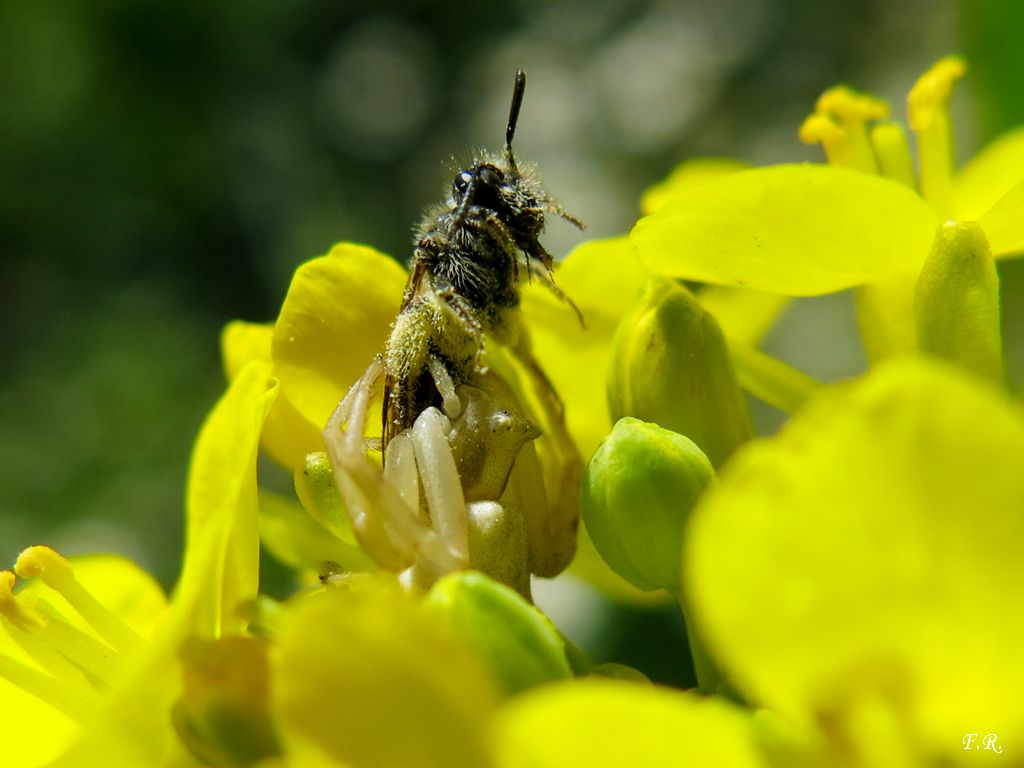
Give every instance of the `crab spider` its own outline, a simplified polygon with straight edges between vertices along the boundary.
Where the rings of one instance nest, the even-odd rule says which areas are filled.
[[[428,407],[419,414],[414,423],[389,441],[381,468],[366,453],[381,446],[379,440],[366,437],[367,416],[371,403],[382,392],[383,360],[378,355],[345,396],[326,425],[324,439],[336,481],[360,545],[381,567],[400,573],[405,584],[427,586],[446,573],[465,568],[477,569],[530,597],[530,573],[551,577],[565,568],[574,551],[575,525],[560,526],[549,510],[547,495],[534,442],[541,432],[522,415],[518,402],[503,380],[491,372],[478,377],[477,386],[455,385],[441,364],[429,367],[442,398],[442,408]]]

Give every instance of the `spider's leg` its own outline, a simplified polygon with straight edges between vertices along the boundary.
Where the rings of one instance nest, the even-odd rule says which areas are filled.
[[[548,512],[540,519],[525,512],[531,543],[531,556],[537,560],[532,571],[538,575],[554,575],[567,565],[575,551],[575,542],[579,521],[579,490],[582,477],[583,463],[565,422],[564,406],[555,388],[533,355],[528,334],[524,327],[512,351],[530,378],[543,415],[545,429],[553,453],[548,488]],[[519,455],[511,482],[525,494],[543,472],[532,445],[526,445]],[[551,557],[542,554],[550,549]],[[538,549],[534,552],[535,541]]]
[[[404,498],[399,488],[391,484],[367,455],[364,443],[368,407],[379,388],[384,368],[382,359],[377,356],[358,381],[352,386],[327,423],[323,434],[326,448],[340,493],[345,502],[357,539],[364,550],[382,567],[399,572],[416,561],[423,551],[433,552],[437,535]]]

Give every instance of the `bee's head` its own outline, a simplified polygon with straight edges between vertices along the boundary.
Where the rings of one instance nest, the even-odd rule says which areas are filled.
[[[460,207],[471,206],[478,206],[494,210],[500,204],[500,191],[505,182],[505,174],[501,169],[490,163],[480,163],[469,168],[459,171],[454,178],[452,189],[452,196],[455,203]]]
[[[494,158],[494,162],[479,160],[471,167],[457,172],[452,187],[452,197],[461,214],[470,206],[476,206],[496,211],[504,207],[502,189],[510,184],[514,185],[520,175],[511,146],[525,89],[525,72],[520,68],[516,73],[512,99],[506,130],[505,146],[500,159]]]

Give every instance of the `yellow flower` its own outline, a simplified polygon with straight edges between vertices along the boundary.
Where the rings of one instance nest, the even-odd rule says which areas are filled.
[[[223,359],[229,378],[253,359],[266,362],[280,383],[280,394],[268,417],[261,443],[263,450],[294,473],[302,502],[310,502],[307,455],[323,449],[321,430],[338,403],[384,344],[401,301],[406,275],[392,259],[366,246],[341,242],[327,254],[298,267],[276,323],[269,325],[234,322],[226,327],[222,336]],[[580,455],[589,456],[612,426],[607,411],[604,378],[616,324],[639,293],[648,274],[635,260],[626,237],[582,244],[559,265],[557,282],[585,316],[585,328],[564,302],[540,285],[523,286],[522,309],[534,354],[566,405],[566,423]],[[367,567],[341,551],[334,557],[319,557],[325,548],[311,546],[316,534],[307,525],[276,525],[275,552],[288,548],[291,562],[304,558],[307,570],[318,560],[333,559],[352,571]],[[555,504],[578,504],[578,479],[562,477],[564,451],[549,429],[537,442],[547,486]],[[498,346],[488,346],[488,362],[506,378],[536,422],[543,423],[535,396],[518,382],[526,377]],[[608,588],[631,594],[632,590],[606,568],[584,538],[575,567]],[[340,514],[328,512],[314,516],[348,547],[356,544],[342,507],[334,507]],[[296,520],[296,506],[281,498],[264,495],[262,504],[272,512],[271,526],[285,518]],[[379,435],[380,419],[371,414],[368,433]]]
[[[637,224],[631,236],[642,262],[657,273],[725,286],[740,286],[787,296],[811,296],[855,287],[862,333],[872,361],[914,348],[917,342],[913,308],[916,282],[928,257],[945,241],[936,235],[946,218],[975,223],[988,247],[974,250],[970,257],[984,260],[1015,255],[1024,251],[1024,163],[1024,130],[1014,131],[984,150],[958,174],[953,171],[947,100],[952,84],[964,70],[959,59],[943,59],[921,78],[909,95],[911,123],[919,139],[920,183],[915,182],[905,135],[895,123],[870,124],[887,114],[885,104],[842,87],[825,93],[800,133],[807,140],[821,141],[832,165],[783,165],[732,173],[694,189],[685,189]],[[929,349],[949,358],[954,355],[945,349]],[[972,287],[956,284],[956,290],[968,292]]]
[[[0,570],[0,647],[0,697],[4,703],[4,716],[0,720],[0,742],[6,762],[25,766],[44,765],[68,749],[81,735],[125,667],[149,634],[166,605],[164,594],[150,576],[129,562],[115,557],[84,557],[69,562],[42,546],[24,551],[17,564],[21,576],[36,576],[15,594],[15,572]]]
[[[684,586],[698,627],[723,669],[752,705],[768,707],[807,735],[820,764],[892,766],[967,763],[963,740],[967,733],[994,734],[1009,746],[1024,740],[1024,712],[1018,690],[1024,671],[1024,593],[1019,589],[1024,573],[1018,550],[1024,535],[1024,478],[1018,466],[1024,451],[1024,413],[999,391],[944,364],[910,357],[883,364],[856,383],[821,394],[799,412],[776,438],[758,440],[739,451],[691,518],[684,554]]]
[[[172,729],[171,707],[181,693],[180,649],[189,637],[212,638],[240,631],[246,623],[239,608],[256,598],[258,579],[258,525],[256,517],[256,452],[261,427],[277,389],[264,364],[255,363],[243,370],[204,424],[194,450],[188,486],[188,526],[184,569],[169,606],[151,578],[131,564],[114,557],[86,558],[70,562],[45,547],[29,547],[20,557],[14,571],[29,584],[15,593],[13,572],[0,572],[0,662],[0,692],[6,705],[0,735],[5,759],[26,766],[47,764],[75,766],[110,765],[195,765]]]
[[[421,602],[401,593],[393,582],[366,575],[291,602],[282,621],[273,661],[272,711],[282,739],[279,765],[291,768],[337,768],[347,765],[490,768],[512,766],[717,764],[745,768],[763,765],[759,758],[759,730],[752,715],[728,703],[639,683],[593,678],[580,681],[557,681],[566,674],[551,626],[515,592],[473,573],[458,573],[438,582]],[[508,686],[510,670],[522,683],[524,674],[543,684],[509,697],[521,685]],[[459,607],[469,590],[480,592],[470,605]]]

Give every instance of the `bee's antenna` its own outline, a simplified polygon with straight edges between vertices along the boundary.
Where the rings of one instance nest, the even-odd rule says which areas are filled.
[[[506,141],[504,151],[505,157],[514,172],[516,167],[511,145],[515,132],[519,114],[524,96],[526,83],[526,72],[520,68],[516,72],[513,92],[506,132]]]

